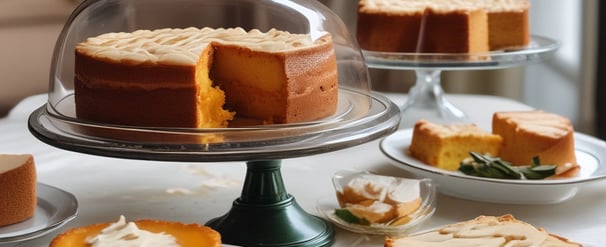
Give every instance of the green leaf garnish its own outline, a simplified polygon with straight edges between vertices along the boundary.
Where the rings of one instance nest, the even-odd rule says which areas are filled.
[[[513,166],[512,164],[497,157],[492,157],[488,155],[482,155],[476,152],[470,152],[471,159],[467,159],[461,162],[460,165],[459,170],[465,174],[473,176],[506,179],[543,179],[548,177],[554,175],[557,167],[557,165],[542,165],[538,156],[533,157],[531,166]]]
[[[335,209],[335,215],[341,219],[349,223],[364,225],[370,225],[370,222],[364,218],[360,218],[351,213],[348,209],[342,208],[340,209]]]

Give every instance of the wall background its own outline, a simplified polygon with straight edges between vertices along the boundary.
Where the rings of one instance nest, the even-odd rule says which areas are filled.
[[[593,134],[595,114],[595,82],[597,51],[597,15],[599,0],[572,1],[568,0],[530,0],[532,5],[531,10],[531,29],[533,34],[551,37],[561,42],[561,48],[553,59],[541,64],[499,70],[457,71],[443,73],[442,84],[447,93],[487,94],[508,97],[528,104],[536,108],[561,114],[571,119],[577,131]],[[0,4],[0,114],[1,117],[20,100],[30,95],[47,92],[50,63],[56,39],[64,23],[78,1],[74,0],[2,0]],[[391,71],[370,69],[373,89],[381,91],[407,92],[415,79],[412,71]],[[354,35],[356,18],[357,0],[319,0],[339,14]]]
[[[1,0],[0,5],[0,117],[6,114],[9,109],[26,96],[46,92],[48,87],[50,64],[52,53],[57,37],[67,18],[75,6],[75,1],[65,0]]]

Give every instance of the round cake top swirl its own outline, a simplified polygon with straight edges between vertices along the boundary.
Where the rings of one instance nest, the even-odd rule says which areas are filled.
[[[247,32],[243,28],[214,29],[206,27],[202,29],[191,27],[186,29],[170,28],[151,30],[138,30],[130,33],[122,32],[108,33],[89,38],[75,47],[77,51],[91,56],[120,62],[141,63],[150,63],[176,65],[194,65],[198,61],[201,51],[212,42],[219,42],[223,44],[232,44],[245,47],[254,50],[269,52],[280,52],[313,46],[315,45],[308,34],[292,34],[288,32],[274,29],[264,32],[254,29]],[[319,42],[325,39],[320,39]]]

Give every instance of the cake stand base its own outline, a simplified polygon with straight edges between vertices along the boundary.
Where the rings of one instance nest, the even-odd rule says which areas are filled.
[[[441,124],[460,123],[467,122],[468,118],[464,112],[451,104],[446,98],[443,90],[441,86],[441,70],[435,69],[416,69],[416,84],[409,90],[407,102],[401,108],[401,115],[400,128],[412,128],[417,120],[424,119]]]
[[[294,197],[288,194],[285,189],[280,170],[281,164],[280,159],[270,161],[247,161],[247,172],[241,196],[233,202],[232,208],[227,214],[209,221],[206,225],[220,232],[223,243],[244,246],[276,246],[299,247],[315,247],[330,246],[334,241],[335,230],[332,224],[318,217],[308,214],[298,205]]]

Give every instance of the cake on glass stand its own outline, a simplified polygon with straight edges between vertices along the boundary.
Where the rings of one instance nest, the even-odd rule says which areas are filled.
[[[321,218],[305,212],[285,189],[280,170],[281,160],[339,150],[377,139],[396,131],[400,119],[398,107],[384,96],[371,92],[367,68],[361,52],[352,36],[338,16],[317,1],[289,0],[85,0],[77,7],[68,20],[57,41],[51,66],[50,86],[47,103],[33,112],[28,121],[29,130],[37,138],[50,145],[64,149],[94,155],[130,159],[167,161],[167,165],[177,162],[216,162],[241,161],[246,163],[247,171],[241,194],[226,213],[205,223],[220,232],[224,243],[245,246],[330,246],[334,241],[334,226]],[[274,28],[295,33],[309,34],[313,39],[329,32],[333,37],[337,63],[339,87],[337,112],[321,120],[289,124],[256,125],[222,128],[160,128],[114,125],[80,120],[75,113],[74,86],[74,47],[88,37],[110,32],[130,32],[141,29],[181,28],[190,27],[242,27],[246,29],[268,30]],[[220,141],[202,143],[194,140],[217,139]]]
[[[416,75],[416,81],[409,91],[406,103],[400,107],[402,113],[401,128],[412,128],[417,119],[424,118],[434,122],[443,124],[461,122],[468,122],[466,114],[448,101],[441,85],[441,72],[452,70],[467,70],[498,69],[531,64],[540,62],[551,57],[559,47],[558,42],[549,38],[540,36],[531,36],[530,44],[526,47],[518,49],[493,51],[485,53],[458,54],[454,53],[416,53],[363,51],[368,67],[380,69],[401,70],[414,70]]]

